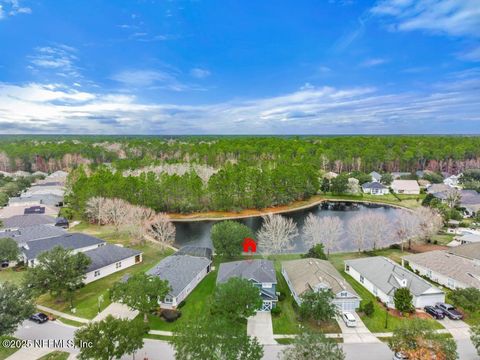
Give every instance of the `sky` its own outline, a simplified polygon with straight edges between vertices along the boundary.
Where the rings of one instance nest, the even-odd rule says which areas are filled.
[[[126,1],[30,0],[0,0],[0,134],[159,134],[163,135],[252,134],[480,134],[480,0],[261,0],[253,1],[209,0],[130,0]]]

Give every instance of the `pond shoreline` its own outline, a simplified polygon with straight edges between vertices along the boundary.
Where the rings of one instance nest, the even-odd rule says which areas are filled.
[[[362,199],[345,199],[334,197],[323,197],[316,195],[308,200],[298,201],[286,206],[277,207],[260,210],[252,209],[248,210],[244,210],[238,213],[230,212],[215,212],[215,211],[203,213],[204,214],[212,214],[210,215],[202,215],[202,213],[190,214],[185,215],[179,214],[169,214],[170,218],[172,222],[192,222],[213,221],[234,220],[245,219],[264,216],[270,213],[275,214],[282,214],[294,212],[301,210],[305,210],[319,205],[325,202],[344,202],[353,203],[372,204],[392,207],[409,211],[413,210],[408,207],[379,200],[373,199],[364,200]],[[295,203],[301,203],[296,206]]]

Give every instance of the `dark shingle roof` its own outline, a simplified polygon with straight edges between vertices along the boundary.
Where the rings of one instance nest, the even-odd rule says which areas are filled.
[[[41,225],[54,224],[55,222],[55,218],[46,215],[38,214],[29,214],[25,215],[18,215],[8,218],[2,220],[5,228],[21,228],[33,226],[37,225]]]
[[[148,271],[147,274],[157,276],[163,280],[167,280],[172,289],[169,294],[174,297],[177,297],[187,285],[191,283],[196,276],[211,263],[211,260],[204,257],[199,257],[187,255],[176,255],[174,256],[168,256],[161,261],[153,268]]]
[[[373,189],[386,189],[388,188],[384,185],[378,182],[367,182],[362,185],[362,188],[368,189],[366,188]]]
[[[198,257],[204,257],[211,260],[213,257],[213,253],[211,248],[205,247],[203,247],[188,245],[181,248],[175,253],[172,255],[188,255]]]
[[[106,244],[95,249],[84,252],[91,260],[91,263],[88,268],[86,272],[90,272],[104,267],[137,255],[143,253],[140,251],[111,244]]]
[[[63,229],[49,225],[34,225],[36,226],[27,227],[16,230],[10,231],[0,231],[0,238],[4,238],[8,237],[14,239],[18,244],[22,244],[31,241],[47,238],[59,236],[63,235],[65,232]]]
[[[220,264],[217,279],[217,283],[222,283],[226,282],[233,277],[238,277],[250,280],[260,283],[277,283],[273,262],[269,260],[261,259],[257,259],[253,260],[247,260],[224,263]]]
[[[63,235],[40,240],[30,241],[24,246],[22,250],[28,260],[36,258],[40,253],[50,250],[57,246],[61,246],[67,249],[80,249],[86,247],[103,244],[105,243],[105,241],[89,235],[78,233],[68,233]]]

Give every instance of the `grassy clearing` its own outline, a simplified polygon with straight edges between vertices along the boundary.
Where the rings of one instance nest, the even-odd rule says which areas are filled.
[[[69,354],[68,352],[58,351],[54,351],[50,353],[45,355],[38,359],[39,360],[67,360],[69,356]]]
[[[407,208],[414,209],[420,207],[422,201],[425,196],[424,194],[416,195],[389,194],[385,195],[373,195],[369,194],[349,195],[340,195],[326,194],[322,196],[328,200],[332,200],[339,201],[343,200],[352,201],[381,203],[391,205],[399,206]]]
[[[432,237],[432,243],[435,243],[439,245],[446,245],[452,241],[455,235],[444,232],[441,232],[433,236]]]
[[[2,344],[4,340],[16,340],[16,338],[9,336],[0,336],[0,360],[3,360],[7,358],[20,349],[14,348],[5,348]]]
[[[76,327],[81,327],[85,325],[86,324],[82,323],[68,319],[60,317],[61,318],[57,318],[57,322],[58,321],[64,324]]]
[[[171,342],[173,338],[172,336],[158,335],[152,334],[148,334],[144,336],[144,340],[145,339],[162,340],[163,341]]]
[[[0,283],[7,282],[11,282],[15,284],[19,284],[22,282],[25,275],[25,271],[16,271],[15,272],[13,268],[9,268],[1,270],[0,271]]]
[[[80,317],[88,319],[93,319],[98,313],[104,309],[111,303],[109,297],[109,290],[115,282],[119,281],[124,275],[144,272],[152,267],[163,258],[171,254],[173,250],[167,249],[162,249],[151,243],[130,246],[143,252],[143,262],[88,284],[76,292],[73,303],[74,308],[72,310],[68,302],[54,300],[49,294],[42,295],[37,301],[39,304],[67,313]],[[116,234],[114,229],[110,226],[102,227],[83,223],[74,227],[72,231],[85,233],[96,236],[112,243],[120,243],[126,246],[130,245],[130,240],[128,236],[124,234]],[[99,296],[103,296],[103,302],[99,303]]]

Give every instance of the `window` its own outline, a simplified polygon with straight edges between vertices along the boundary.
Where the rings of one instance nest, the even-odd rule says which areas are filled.
[[[350,268],[350,266],[348,265],[346,265],[346,272],[349,272]]]
[[[96,277],[100,276],[100,271],[98,270],[97,269],[94,273],[94,277]]]
[[[120,262],[118,262],[115,264],[116,268],[117,269],[118,269],[122,267],[122,263]]]
[[[348,293],[344,291],[340,293],[340,296],[343,297],[347,297],[348,295]]]
[[[262,283],[262,288],[272,288],[272,284],[270,283]]]
[[[173,302],[173,298],[170,296],[166,296],[164,300],[164,303],[171,303]]]
[[[364,284],[364,277],[362,276],[360,276],[360,283]]]

